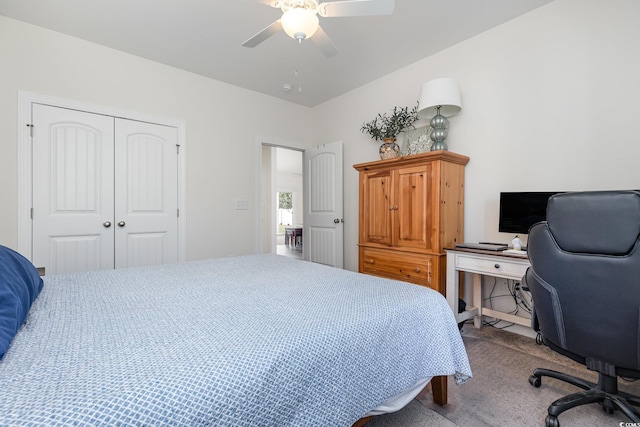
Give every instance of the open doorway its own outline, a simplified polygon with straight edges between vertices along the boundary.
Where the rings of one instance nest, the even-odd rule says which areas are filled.
[[[302,235],[303,227],[302,223],[297,219],[300,215],[300,202],[294,205],[293,200],[298,198],[298,192],[292,192],[285,190],[283,191],[278,191],[276,196],[278,205],[277,210],[276,232],[277,240],[277,253],[283,255],[295,258],[302,259],[303,255],[302,249],[303,245]]]
[[[269,252],[299,259],[303,259],[304,239],[302,234],[303,226],[303,151],[280,146],[273,146],[263,145],[263,183],[262,190],[264,205],[263,205],[265,221],[263,231],[263,247]]]
[[[289,145],[284,146],[278,141],[268,141],[261,137],[258,141],[258,153],[256,158],[259,172],[256,176],[256,188],[260,188],[256,205],[260,207],[256,212],[258,239],[257,253],[277,253],[278,233],[277,227],[279,223],[277,217],[278,192],[292,192],[292,210],[302,216],[292,217],[293,225],[302,225],[301,250],[291,255],[301,255],[304,260],[328,265],[343,269],[344,240],[343,207],[343,180],[342,141],[337,141],[319,146],[306,148]],[[292,191],[293,185],[283,185],[279,178],[285,174],[286,167],[295,167],[293,174],[299,176],[295,180],[296,191]],[[278,153],[296,155],[296,159],[293,163],[282,158],[278,161]],[[285,233],[281,241],[284,245]],[[275,149],[284,150],[279,152]]]

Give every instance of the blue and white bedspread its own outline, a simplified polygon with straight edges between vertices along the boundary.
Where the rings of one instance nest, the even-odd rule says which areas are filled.
[[[418,379],[439,375],[471,375],[468,359],[455,320],[443,296],[429,289],[273,255],[252,255],[179,264],[45,277],[44,288],[4,358],[0,362],[0,426],[8,426],[308,426],[349,426],[382,402],[412,386]]]

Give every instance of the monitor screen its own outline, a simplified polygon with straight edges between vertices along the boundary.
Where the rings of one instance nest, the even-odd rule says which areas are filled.
[[[500,199],[499,226],[499,232],[504,232],[522,234],[528,234],[529,228],[535,223],[546,219],[546,209],[548,198],[559,192],[500,192]]]

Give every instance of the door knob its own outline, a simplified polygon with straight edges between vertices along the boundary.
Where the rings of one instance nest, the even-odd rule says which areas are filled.
[[[336,224],[339,224],[340,223],[340,219],[335,219],[332,221]]]
[[[109,228],[112,225],[110,221],[107,221],[103,223],[103,225],[105,228]]]
[[[119,223],[118,221],[118,225],[119,227],[123,227],[125,226],[125,222],[124,221],[120,221]]]

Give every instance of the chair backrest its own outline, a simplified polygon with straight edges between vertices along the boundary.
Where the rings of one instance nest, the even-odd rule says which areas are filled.
[[[640,191],[601,191],[591,192],[562,193],[550,197],[547,207],[547,219],[531,227],[528,240],[528,254],[531,265],[524,278],[532,294],[535,312],[544,340],[580,358],[601,362],[623,369],[640,370],[640,251],[638,242],[640,238]]]

